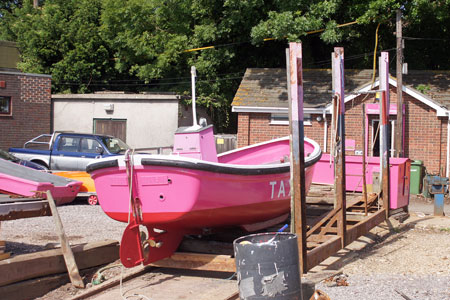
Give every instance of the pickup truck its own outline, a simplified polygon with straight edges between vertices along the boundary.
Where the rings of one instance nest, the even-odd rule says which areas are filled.
[[[121,140],[112,136],[104,135],[88,134],[64,132],[56,132],[52,134],[44,134],[34,138],[24,144],[23,148],[10,148],[9,152],[19,158],[27,160],[41,165],[47,169],[52,170],[85,171],[87,164],[91,161],[98,158],[122,154],[130,147]],[[35,149],[36,146],[45,149]]]

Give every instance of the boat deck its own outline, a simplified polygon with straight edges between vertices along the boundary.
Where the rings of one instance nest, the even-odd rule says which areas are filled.
[[[18,165],[14,163],[0,159],[0,169],[3,174],[35,182],[42,183],[50,183],[57,187],[64,187],[69,183],[73,181],[73,180],[41,171]]]

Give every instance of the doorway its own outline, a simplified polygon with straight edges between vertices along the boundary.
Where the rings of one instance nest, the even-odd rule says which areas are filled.
[[[380,122],[379,120],[372,120],[372,156],[377,157],[381,156],[380,155]],[[388,141],[387,149],[388,148],[390,152],[390,157],[393,157],[394,151],[393,147],[395,143],[394,142],[395,135],[394,130],[391,129],[396,127],[395,126],[395,120],[391,120],[388,124],[388,128],[387,129],[389,138],[387,139]]]

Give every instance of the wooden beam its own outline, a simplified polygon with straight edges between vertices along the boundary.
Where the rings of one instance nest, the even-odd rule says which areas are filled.
[[[52,249],[28,254],[18,255],[6,260],[0,261],[0,286],[2,286],[16,282],[25,280],[59,273],[63,273],[67,271],[64,261],[61,249]],[[80,269],[84,269],[113,262],[119,258],[119,242],[109,240],[99,242],[77,245],[72,248],[77,264]]]
[[[52,215],[56,226],[56,230],[59,238],[64,259],[67,269],[72,285],[78,288],[84,288],[84,283],[79,273],[79,270],[69,243],[65,234],[61,220],[54,200],[50,191],[47,191],[46,193]]]
[[[403,80],[402,76],[403,62],[403,49],[402,26],[402,13],[401,9],[398,9],[396,15],[396,69],[397,91],[397,114],[395,130],[395,138],[394,142],[395,146],[395,157],[403,157],[403,96],[402,92]]]
[[[43,296],[49,292],[71,281],[68,276],[65,272],[64,274],[60,274],[33,279],[23,281],[0,287],[0,294],[2,299],[17,300],[25,300],[38,298]]]
[[[177,252],[170,257],[150,264],[151,266],[168,268],[185,269],[200,270],[209,271],[232,272],[236,272],[235,260],[229,256],[225,255],[202,254],[194,253],[187,253]]]
[[[333,96],[338,100],[338,139],[336,139],[335,161],[335,170],[336,208],[340,210],[338,214],[338,221],[339,235],[342,241],[342,247],[345,247],[346,221],[346,179],[345,156],[345,103],[344,80],[344,49],[340,47],[335,47],[332,57],[332,70]]]
[[[302,47],[300,43],[289,43],[289,74],[288,79],[290,83],[290,122],[291,144],[291,195],[294,205],[294,222],[295,232],[297,236],[300,265],[300,270],[301,274],[306,273],[307,263],[307,256],[306,233],[307,229],[306,218],[306,200],[305,177],[304,144],[304,127],[303,104],[303,87],[302,64]]]
[[[341,238],[338,236],[334,236],[330,238],[329,239],[329,240],[320,246],[308,252],[308,270],[312,269],[312,268],[320,263],[324,260],[338,251],[343,248],[342,247]]]
[[[378,225],[386,219],[386,213],[384,208],[374,214],[370,216],[366,217],[366,219],[357,224],[353,225],[352,228],[347,231],[347,244],[349,244],[357,239],[362,236],[367,234],[371,229]]]
[[[47,200],[36,200],[34,201],[19,201],[15,202],[11,201],[5,202],[0,203],[0,221],[5,221],[18,219],[35,217],[44,216],[51,216],[49,205]]]

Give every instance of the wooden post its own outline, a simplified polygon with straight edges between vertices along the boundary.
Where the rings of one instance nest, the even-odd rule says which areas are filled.
[[[300,265],[300,270],[301,274],[305,274],[307,270],[306,225],[306,201],[305,178],[304,145],[303,90],[302,65],[302,49],[300,43],[289,43],[289,69],[290,73],[288,78],[290,87],[290,121],[291,143],[291,196],[294,200],[295,232],[297,234]]]
[[[401,18],[402,14],[400,9],[398,8],[396,18],[396,37],[397,41],[396,50],[397,55],[396,62],[397,91],[397,116],[395,130],[395,157],[403,157],[403,105],[402,88],[403,82],[402,78],[403,60],[403,51],[402,28],[402,23]]]
[[[56,226],[57,231],[61,244],[61,248],[66,265],[68,272],[72,285],[78,288],[84,288],[84,283],[81,277],[80,278],[79,270],[76,263],[72,250],[64,232],[63,226],[53,198],[50,191],[46,192],[49,204]]]
[[[344,49],[340,47],[335,47],[332,56],[333,93],[338,101],[338,137],[335,150],[336,156],[334,161],[335,163],[335,180],[336,202],[336,208],[339,208],[337,227],[338,225],[338,234],[341,238],[342,247],[345,247],[346,243],[346,194],[345,161],[345,106],[344,83]]]
[[[388,149],[389,129],[388,131],[389,121],[389,109],[390,105],[389,88],[389,52],[382,52],[380,59],[380,90],[382,90],[381,94],[380,105],[380,154],[382,186],[383,205],[386,210],[386,218],[389,218],[390,190],[389,161],[390,153],[390,149]]]
[[[364,204],[365,215],[367,216],[368,212],[367,201],[367,196],[366,175],[366,137],[365,133],[366,129],[365,124],[366,120],[364,119],[366,118],[365,111],[365,103],[363,103],[362,106],[362,124],[363,128],[362,133],[362,145],[363,149],[362,164],[362,185],[363,183],[362,190],[363,194]]]

